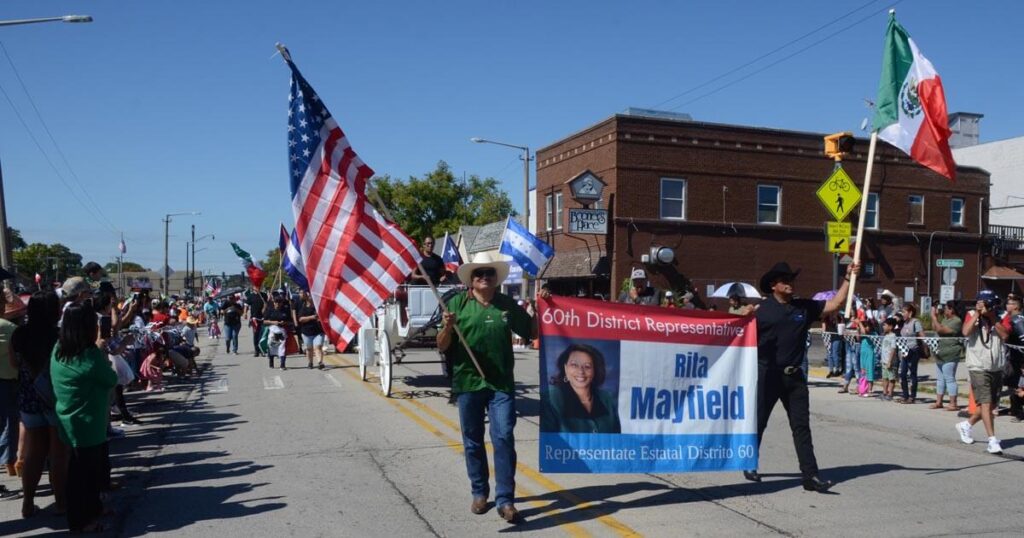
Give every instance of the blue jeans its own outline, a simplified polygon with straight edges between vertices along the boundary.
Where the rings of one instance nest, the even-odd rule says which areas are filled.
[[[941,396],[947,394],[952,398],[956,398],[958,391],[958,386],[956,380],[956,374],[958,361],[955,360],[939,364],[937,362],[936,391],[937,396]]]
[[[233,352],[237,353],[238,349],[238,342],[240,327],[234,327],[226,324],[224,329],[226,350],[228,352]]]
[[[18,384],[17,380],[0,379],[0,464],[15,464],[17,457],[19,438],[19,426],[20,414],[17,400]]]
[[[860,364],[860,360],[859,345],[855,343],[851,344],[845,342],[845,362],[844,379],[847,384],[855,377],[859,376]]]
[[[918,384],[918,365],[920,357],[920,350],[916,347],[908,351],[908,355],[900,360],[899,369],[899,378],[901,383],[902,397],[905,399],[916,399]],[[908,392],[908,382],[910,390]]]
[[[839,372],[842,368],[843,341],[837,337],[833,337],[830,342],[827,357],[827,365],[830,372]]]
[[[473,496],[487,498],[489,494],[489,473],[484,441],[485,413],[490,417],[490,436],[494,454],[495,494],[495,505],[500,507],[514,502],[516,458],[514,431],[516,420],[514,394],[486,389],[479,391],[460,393],[457,398],[467,471]]]

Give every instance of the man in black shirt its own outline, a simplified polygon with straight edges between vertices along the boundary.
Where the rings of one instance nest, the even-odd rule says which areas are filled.
[[[788,416],[805,489],[811,491],[825,492],[833,485],[833,481],[821,480],[818,476],[818,469],[813,447],[809,419],[809,394],[803,364],[808,331],[813,324],[838,311],[844,304],[849,288],[849,277],[859,270],[859,264],[851,264],[847,269],[847,276],[834,297],[827,302],[793,298],[793,285],[799,270],[793,271],[787,263],[781,262],[774,265],[760,280],[760,288],[767,296],[756,308],[758,343],[758,439],[759,447],[775,403],[781,400]],[[744,471],[745,478],[755,482],[762,481],[756,470]]]
[[[423,237],[421,245],[421,253],[423,257],[421,263],[424,273],[417,267],[411,275],[411,283],[417,285],[428,285],[427,278],[436,286],[440,284],[445,275],[445,266],[442,258],[433,252],[435,244],[434,238],[430,236]]]
[[[246,298],[246,311],[250,319],[250,324],[253,330],[254,356],[258,357],[261,355],[259,345],[260,338],[262,333],[263,326],[264,312],[266,308],[266,301],[264,297],[263,292],[257,289],[252,289]]]

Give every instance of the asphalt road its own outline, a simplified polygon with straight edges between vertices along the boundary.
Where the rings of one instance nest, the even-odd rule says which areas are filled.
[[[112,444],[115,476],[124,486],[111,497],[110,535],[267,536],[487,536],[511,531],[540,536],[761,536],[958,536],[963,535],[1020,536],[1024,523],[1018,501],[1024,478],[1024,425],[996,420],[1005,455],[987,455],[983,443],[961,445],[953,427],[956,414],[836,394],[836,384],[822,380],[812,390],[812,427],[823,476],[839,482],[830,494],[807,493],[801,489],[791,438],[781,406],[777,408],[761,451],[762,484],[746,483],[738,473],[655,475],[543,475],[537,472],[538,375],[535,351],[518,352],[517,504],[528,522],[515,528],[502,522],[493,510],[484,515],[471,515],[455,407],[447,406],[445,383],[433,350],[414,350],[397,369],[393,398],[382,398],[378,384],[359,380],[354,355],[328,355],[329,370],[306,370],[303,357],[289,359],[289,371],[273,370],[249,353],[227,355],[210,345],[202,352],[209,364],[200,380],[173,381],[165,394],[129,395],[129,402],[146,422]],[[0,501],[0,535],[45,535],[64,528],[60,519],[45,513],[29,521],[19,519],[20,501]],[[36,503],[48,511],[53,497],[43,495]],[[252,349],[244,332],[242,350]],[[15,488],[15,479],[3,478],[2,483]],[[975,437],[985,440],[979,424]]]

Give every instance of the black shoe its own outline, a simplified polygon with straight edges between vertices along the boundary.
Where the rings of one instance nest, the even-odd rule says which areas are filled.
[[[808,491],[815,491],[821,493],[825,493],[834,485],[834,481],[822,480],[818,476],[804,477],[802,484],[804,489]]]
[[[829,371],[826,376],[827,379],[830,378],[834,377],[834,373],[833,371]]]
[[[746,480],[753,482],[757,482],[757,483],[761,482],[761,478],[759,474],[756,470],[751,470],[749,471],[743,471],[743,475]]]

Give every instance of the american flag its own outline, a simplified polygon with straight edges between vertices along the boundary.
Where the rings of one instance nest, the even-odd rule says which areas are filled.
[[[314,303],[327,336],[336,346],[344,347],[368,321],[374,312],[411,272],[421,257],[414,242],[394,224],[386,220],[367,200],[366,187],[374,172],[356,154],[340,127],[282,47],[282,53],[292,73],[289,95],[288,124],[288,146],[292,203],[296,231]]]

